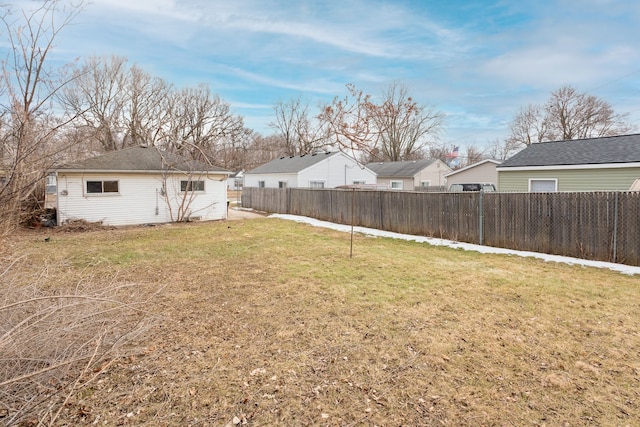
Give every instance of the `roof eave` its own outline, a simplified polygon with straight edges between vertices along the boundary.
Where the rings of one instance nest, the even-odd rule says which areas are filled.
[[[118,174],[116,173],[125,174],[189,174],[212,175],[230,175],[230,171],[192,171],[184,170],[186,171],[178,170],[129,170],[107,169],[86,169],[64,168],[57,168],[53,170],[56,172],[87,173],[103,173]]]

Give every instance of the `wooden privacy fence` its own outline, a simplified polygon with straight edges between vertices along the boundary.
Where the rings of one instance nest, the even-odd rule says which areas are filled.
[[[414,235],[422,235],[498,247],[636,265],[640,265],[640,192],[516,193],[441,193],[312,189],[249,188],[243,188],[242,206],[267,212],[300,215],[338,223],[367,227]]]

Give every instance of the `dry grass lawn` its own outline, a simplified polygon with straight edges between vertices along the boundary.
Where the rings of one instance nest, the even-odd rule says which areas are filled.
[[[349,258],[349,235],[277,219],[267,219],[76,232],[31,231],[9,239],[0,255],[26,254],[34,271],[46,266],[48,287],[73,286],[84,277],[113,279],[151,289],[164,289],[146,309],[159,319],[156,326],[131,347],[131,356],[116,360],[96,381],[69,400],[57,425],[246,426],[296,425],[348,426],[633,426],[640,421],[640,279],[609,271],[508,256],[487,255],[402,241],[355,236],[353,259]]]

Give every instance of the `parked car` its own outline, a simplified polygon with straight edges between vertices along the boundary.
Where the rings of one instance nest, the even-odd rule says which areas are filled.
[[[496,190],[494,183],[463,183],[461,184],[452,184],[449,188],[449,192],[469,192],[467,191],[476,192],[495,192]]]

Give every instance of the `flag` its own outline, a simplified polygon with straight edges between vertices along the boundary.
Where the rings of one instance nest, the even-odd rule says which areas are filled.
[[[445,156],[448,158],[454,159],[458,157],[459,151],[459,146],[455,146],[452,152],[449,153]]]

